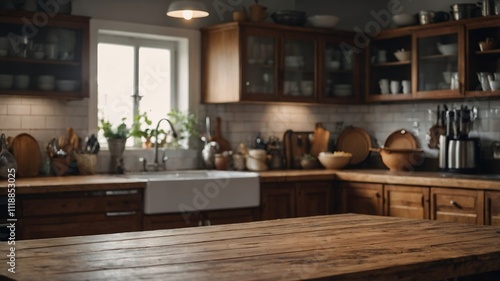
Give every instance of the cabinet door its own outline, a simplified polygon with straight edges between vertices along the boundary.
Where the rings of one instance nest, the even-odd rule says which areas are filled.
[[[367,79],[366,88],[366,101],[383,101],[406,100],[413,98],[411,85],[412,81],[413,51],[411,33],[397,33],[393,32],[380,35],[371,41],[369,48],[366,48],[366,55],[367,59],[366,66]],[[402,50],[411,52],[409,58],[403,58],[399,60],[394,53]]]
[[[430,204],[429,203],[429,195],[430,191],[428,187],[418,187],[394,185],[384,185],[384,215],[388,216],[408,218],[425,219],[429,219]]]
[[[298,194],[297,201],[297,217],[333,214],[333,202],[332,197],[333,191],[333,183],[329,182],[305,182],[297,184],[297,190]]]
[[[484,191],[466,190],[461,189],[435,188],[431,188],[431,219],[472,224],[483,224],[484,220]]]
[[[43,24],[34,26],[30,24],[31,28],[27,28],[25,20],[33,18],[33,12],[0,10],[0,36],[8,40],[7,52],[6,56],[0,56],[0,68],[3,74],[11,76],[15,82],[0,86],[0,95],[32,96],[37,97],[80,99],[88,96],[89,92],[88,84],[89,80],[88,74],[89,50],[88,36],[89,18],[80,16],[57,16],[46,17]]]
[[[448,27],[435,29],[426,29],[415,34],[415,43],[417,54],[417,69],[414,73],[413,80],[417,82],[414,84],[414,91],[417,98],[435,99],[442,98],[461,97],[464,78],[464,64],[463,60],[464,56],[464,29],[462,25]]]
[[[279,37],[279,33],[275,31],[263,29],[246,28],[243,37],[242,62],[241,61],[243,78],[242,93],[243,100],[258,100],[263,101],[267,100],[276,101],[278,89],[277,84],[278,67],[277,66],[277,52]]]
[[[282,54],[282,78],[279,99],[283,101],[312,102],[316,101],[317,97],[317,82],[316,63],[317,53],[316,49],[318,40],[316,35],[311,35],[295,32],[287,32],[284,36]]]
[[[500,226],[500,192],[498,191],[489,191],[485,192],[486,209],[485,216],[485,224],[489,225],[493,225]]]
[[[488,87],[487,75],[493,75],[500,72],[500,50],[498,47],[498,42],[500,42],[500,25],[497,19],[496,20],[483,22],[483,21],[466,24],[467,34],[467,63],[465,84],[466,88],[466,96],[474,97],[489,96],[500,96],[500,89],[492,89]],[[488,38],[494,42],[492,49],[486,48],[481,49],[479,45],[481,42],[485,43]],[[487,80],[480,81],[481,77],[478,73],[483,73]],[[492,77],[496,80],[500,80],[500,77]]]
[[[359,101],[360,84],[359,57],[352,48],[348,48],[349,44],[345,44],[347,39],[329,37],[320,40],[319,63],[319,95],[320,102],[343,103],[350,103]]]
[[[216,225],[236,223],[240,223],[256,221],[260,219],[259,212],[259,208],[246,208],[244,209],[221,210],[213,211],[208,211],[204,213],[203,221],[204,225]]]
[[[383,185],[381,184],[362,183],[346,182],[342,182],[341,185],[342,192],[343,212],[346,213],[353,213],[373,215],[383,215]]]
[[[144,215],[143,224],[144,231],[145,230],[171,229],[188,227],[201,226],[202,224],[201,214],[194,212],[188,212],[184,213],[167,214],[151,215]]]
[[[261,183],[261,216],[263,220],[276,219],[287,218],[291,218],[296,216],[296,196],[294,186],[288,183]]]

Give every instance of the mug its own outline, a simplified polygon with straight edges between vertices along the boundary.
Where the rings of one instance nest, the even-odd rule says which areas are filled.
[[[45,58],[54,60],[57,59],[58,53],[58,45],[54,43],[49,43],[44,45]]]
[[[387,61],[386,54],[387,53],[386,50],[379,50],[378,53],[378,57],[377,55],[378,60],[376,60],[380,63],[383,63]]]
[[[381,94],[389,94],[389,80],[387,79],[382,79],[379,81],[380,91],[381,89]]]
[[[452,72],[451,78],[450,89],[455,90],[455,89],[459,89],[459,85],[458,74],[457,72]]]
[[[409,80],[404,80],[400,83],[402,84],[403,93],[406,94],[410,94],[411,92],[411,81]]]
[[[400,82],[395,80],[392,80],[390,83],[390,90],[392,94],[398,94],[400,89]]]

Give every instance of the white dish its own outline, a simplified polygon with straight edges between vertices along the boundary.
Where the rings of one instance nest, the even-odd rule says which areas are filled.
[[[392,21],[397,25],[400,27],[404,26],[408,26],[415,25],[417,22],[415,15],[408,13],[400,13],[402,14],[397,14],[392,16]]]
[[[77,80],[58,80],[54,83],[56,84],[56,89],[59,91],[75,91],[78,89],[79,83]]]
[[[456,43],[446,44],[442,44],[438,43],[437,47],[440,53],[444,55],[452,55],[457,54],[458,50],[458,44]]]

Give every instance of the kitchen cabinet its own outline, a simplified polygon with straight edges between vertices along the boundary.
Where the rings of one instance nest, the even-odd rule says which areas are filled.
[[[49,98],[80,99],[89,96],[89,18],[84,16],[62,15],[51,16],[44,14],[22,11],[0,10],[0,49],[7,49],[7,54],[0,57],[0,74],[9,76],[8,80],[12,78],[13,82],[0,85],[0,95],[31,96]]]
[[[290,182],[268,183],[261,183],[261,217],[263,220],[287,218],[311,216],[332,214],[334,209],[333,198],[333,181],[305,181],[303,182]]]
[[[170,214],[144,215],[144,230],[170,229],[188,227],[216,225],[257,221],[260,219],[259,208],[244,208],[240,209],[218,210],[208,211]]]
[[[366,86],[366,100],[375,102],[378,101],[386,101],[407,100],[412,99],[412,94],[403,94],[401,90],[398,94],[390,94],[390,88],[386,87],[386,91],[382,94],[381,87],[384,79],[388,87],[393,80],[400,84],[404,81],[412,81],[412,75],[413,60],[403,61],[399,61],[393,54],[399,50],[412,51],[413,47],[412,42],[412,34],[407,31],[400,32],[396,30],[382,33],[371,41],[369,48],[366,48],[366,55],[367,59],[366,66],[367,81]]]
[[[406,218],[425,219],[429,219],[430,217],[429,210],[430,212],[430,190],[428,187],[395,185],[384,185],[384,215],[389,216]]]
[[[431,187],[431,219],[437,220],[473,224],[484,224],[484,190],[469,190],[463,189],[441,188]]]
[[[306,103],[329,102],[353,102],[359,99],[357,80],[360,76],[358,55],[351,51],[342,52],[341,44],[353,42],[353,33],[345,31],[328,31],[321,29],[288,26],[266,23],[232,22],[209,27],[202,29],[202,102],[207,103],[267,102],[297,102]]]
[[[134,231],[142,230],[143,189],[126,189],[124,190],[92,191],[86,192],[70,192],[39,195],[19,195],[18,211],[19,239],[33,239],[57,237],[100,234]]]
[[[467,39],[467,60],[468,64],[466,70],[466,75],[465,79],[466,85],[465,93],[467,97],[477,97],[500,96],[500,90],[483,89],[477,74],[481,72],[486,72],[493,75],[493,73],[500,72],[500,51],[498,43],[500,42],[500,25],[498,20],[494,21],[489,20],[487,21],[483,21],[473,22],[466,24]],[[487,38],[491,38],[494,43],[492,49],[482,51],[479,46],[479,42],[486,41]],[[499,77],[495,77],[496,80],[500,79]]]
[[[373,215],[383,215],[383,185],[375,183],[346,182],[345,182],[341,182],[340,186],[342,194],[342,213],[353,213]]]
[[[493,225],[500,226],[500,191],[486,191],[485,194],[485,224],[488,225]]]

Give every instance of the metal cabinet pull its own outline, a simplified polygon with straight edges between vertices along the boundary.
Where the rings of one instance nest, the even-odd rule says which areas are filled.
[[[134,215],[138,212],[135,211],[124,211],[120,212],[106,212],[106,216],[111,217],[123,216]]]
[[[124,195],[137,194],[138,192],[139,191],[135,189],[133,190],[109,190],[105,192],[105,196]]]
[[[452,200],[450,202],[451,205],[457,207],[457,208],[462,209],[462,208],[456,201]]]

